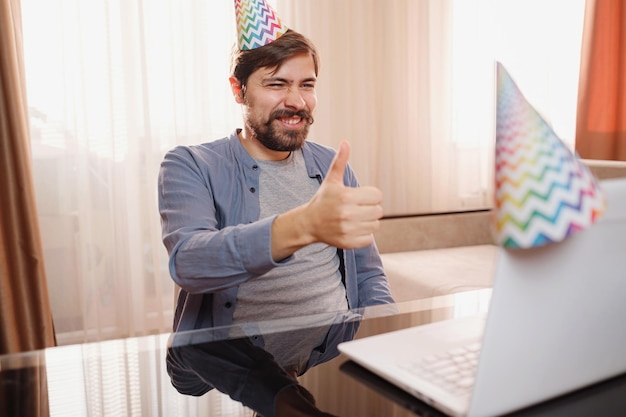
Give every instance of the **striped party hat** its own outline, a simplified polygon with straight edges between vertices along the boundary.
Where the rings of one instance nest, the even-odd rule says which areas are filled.
[[[235,7],[237,28],[238,46],[240,50],[251,50],[268,44],[276,40],[286,32],[287,28],[281,21],[274,10],[263,0],[235,0]]]
[[[592,173],[565,145],[541,116],[526,100],[504,67],[498,62],[497,73],[497,110],[494,226],[496,243],[509,248],[529,248],[562,241],[573,233],[591,226],[604,212],[606,205],[604,195]]]

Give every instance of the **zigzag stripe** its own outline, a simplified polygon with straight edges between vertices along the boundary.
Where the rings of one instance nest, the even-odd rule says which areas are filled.
[[[503,246],[511,248],[522,248],[530,246],[524,241],[528,240],[518,237],[517,239],[509,236],[502,243]],[[539,246],[544,245],[550,243],[555,243],[559,241],[558,239],[554,239],[541,233],[539,233],[532,241],[531,246]],[[568,229],[565,235],[569,236],[575,232],[584,228],[577,225],[572,224]]]
[[[249,15],[247,14],[237,21],[240,29],[246,32],[248,32],[252,29],[258,30],[261,27],[265,27],[273,25],[279,27],[281,27],[275,23],[279,21],[279,20],[274,13],[265,13],[259,15],[251,14]]]
[[[253,17],[261,15],[274,14],[272,10],[267,3],[254,1],[255,2],[248,1],[247,4],[240,6],[240,13],[242,17],[246,17],[253,16]]]
[[[576,213],[580,212],[588,201],[590,196],[595,196],[595,190],[591,189],[581,190],[581,194],[575,203],[561,200],[552,214],[541,209],[543,208],[537,208],[532,210],[529,216],[523,216],[527,220],[521,221],[508,212],[504,213],[496,222],[496,226],[498,230],[502,230],[507,223],[514,225],[519,229],[525,230],[538,218],[544,219],[551,224],[555,224],[560,215],[565,215],[561,213],[566,210],[572,210]],[[602,208],[602,203],[598,210]]]
[[[236,16],[239,46],[243,50],[250,50],[268,44],[284,34],[287,30],[272,8],[265,1],[235,0]]]
[[[270,34],[274,33],[276,29],[282,28],[278,22],[272,21],[272,23],[260,25],[264,22],[260,22],[256,25],[247,25],[245,29],[240,27],[240,33],[245,36],[249,37],[255,34],[259,35],[265,32]]]
[[[509,187],[508,190],[516,190],[540,186],[544,189],[548,186],[550,181],[568,181],[564,178],[571,173],[578,177],[584,177],[585,173],[580,171],[571,171],[555,164],[560,163],[566,164],[571,161],[565,157],[548,164],[544,164],[533,167],[526,170],[513,171],[509,172],[504,169],[495,176],[496,187],[505,186]]]
[[[249,22],[245,24],[240,24],[239,27],[240,33],[244,33],[246,34],[258,32],[264,30],[268,31],[273,34],[274,29],[280,29],[281,27],[280,22],[276,20],[270,20],[266,19],[266,21]]]
[[[589,199],[595,197],[594,193],[590,187],[577,190],[585,197],[572,196],[572,193],[568,193],[568,190],[560,190],[551,195],[549,199],[543,200],[531,197],[527,203],[521,206],[512,201],[500,201],[496,204],[503,212],[509,210],[515,212],[509,215],[518,219],[528,219],[532,216],[534,212],[541,212],[547,215],[557,212],[560,204],[566,204],[572,207],[578,206],[582,207],[586,204],[596,204],[586,202],[585,199]],[[502,219],[503,214],[496,215],[497,219]],[[505,221],[499,220],[499,223]]]
[[[536,217],[526,228],[518,227],[513,223],[508,223],[506,228],[501,231],[499,239],[503,241],[510,237],[514,238],[519,242],[525,241],[532,242],[536,236],[543,234],[557,240],[565,237],[563,234],[570,231],[585,228],[593,223],[601,214],[600,210],[590,209],[584,212],[563,211],[563,217],[556,223],[551,223],[543,217]]]
[[[558,182],[556,181],[551,184],[543,185],[548,189],[546,190],[535,188],[527,188],[512,190],[498,191],[496,195],[496,205],[500,208],[507,206],[518,211],[535,206],[539,208],[543,206],[547,209],[552,205],[551,201],[555,199],[566,199],[570,201],[575,201],[571,191],[580,189],[581,193],[585,189],[592,188],[581,184],[577,181],[576,187],[567,188],[567,183]]]
[[[272,24],[271,28],[262,28],[257,32],[247,33],[241,32],[241,39],[246,42],[253,42],[258,39],[263,39],[268,36],[271,37],[275,37],[276,34],[281,32],[276,31],[276,29],[280,29],[280,26],[276,24]]]
[[[532,209],[537,208],[545,211],[554,210],[555,201],[562,200],[571,202],[578,201],[579,195],[583,195],[588,198],[593,198],[598,197],[597,192],[593,184],[585,183],[583,178],[574,178],[573,184],[567,187],[567,182],[555,181],[551,184],[542,185],[541,187],[510,190],[498,190],[496,193],[496,208],[503,209],[514,210],[519,213],[517,217],[527,214]]]
[[[566,173],[561,165],[555,165],[565,163],[569,161],[567,157],[562,157],[550,164],[546,164],[536,167],[542,171],[536,172],[529,170],[505,172],[503,167],[495,178],[496,186],[498,188],[507,184],[511,186],[515,189],[519,189],[525,184],[544,184],[546,179],[550,177],[557,177]],[[578,171],[567,171],[578,177],[583,177],[582,173]],[[513,174],[519,175],[515,178]],[[551,174],[556,174],[558,175],[549,175]]]
[[[261,25],[266,26],[273,25],[279,27],[281,26],[274,23],[280,20],[276,15],[274,11],[268,7],[263,7],[257,4],[257,11],[252,7],[250,7],[243,9],[237,20],[238,25],[241,30],[248,32],[251,28],[258,29]]]
[[[603,210],[605,206],[596,204],[587,200],[579,203],[559,202],[553,202],[553,208],[549,211],[540,209],[527,208],[529,213],[522,216],[518,214],[499,215],[504,217],[498,218],[494,216],[493,223],[494,228],[504,236],[519,233],[525,233],[531,236],[543,231],[556,229],[563,230],[569,223],[574,222],[582,224],[592,224]],[[571,210],[578,205],[581,207],[579,213]],[[552,216],[548,213],[554,213]]]
[[[547,127],[544,129],[511,130],[505,134],[501,132],[496,138],[496,144],[499,149],[510,153],[520,149],[532,149],[535,144],[547,144],[540,136],[546,136],[550,143],[554,142],[558,142],[558,139],[552,130]]]
[[[240,42],[242,49],[246,50],[253,49],[266,45],[277,39],[277,38],[284,33],[269,34],[269,33],[260,38],[255,39],[253,38],[249,39],[247,38],[241,37]]]
[[[567,224],[571,222],[568,218],[574,216],[572,220],[576,220],[582,223],[587,223],[587,217],[589,212],[593,216],[589,221],[594,220],[600,209],[588,209],[588,211],[579,212],[579,207],[562,202],[564,203],[559,203],[559,207],[553,215],[544,214],[544,212],[535,210],[530,217],[520,220],[509,214],[507,214],[495,224],[496,230],[504,232],[509,231],[503,235],[514,234],[518,232],[534,235],[540,231],[544,231],[556,228],[560,224]],[[534,230],[536,233],[528,233]],[[584,204],[579,205],[584,207]],[[563,216],[562,218],[557,216]]]
[[[589,183],[585,184],[585,177],[575,172],[570,172],[565,182],[558,182],[554,181],[548,185],[548,190],[542,194],[537,188],[519,191],[525,193],[517,198],[511,194],[511,189],[506,192],[496,192],[496,203],[499,208],[508,203],[515,207],[520,208],[533,203],[549,203],[551,198],[558,198],[559,195],[563,195],[563,199],[568,197],[578,197],[579,201],[585,198],[590,198],[595,199],[597,196],[597,191],[593,183]],[[575,194],[570,191],[577,188],[579,192]],[[564,192],[558,194],[559,190]]]
[[[546,123],[532,126],[524,125],[521,120],[520,122],[512,126],[498,126],[499,130],[496,136],[496,142],[499,146],[507,148],[510,144],[516,148],[523,147],[530,148],[532,143],[541,143],[545,139],[549,139],[553,142],[559,142],[558,137],[552,128]],[[524,126],[523,130],[520,126]]]
[[[572,219],[567,224],[551,225],[552,227],[543,228],[543,230],[538,230],[541,225],[537,220],[538,225],[528,230],[521,230],[509,229],[500,235],[500,242],[503,246],[522,248],[553,242],[558,242],[578,231],[583,230],[595,222],[602,214],[602,210],[593,210],[588,214],[589,218],[583,218],[578,222]],[[583,213],[579,213],[582,217]]]
[[[539,164],[538,161],[544,161],[549,160],[554,162],[551,163],[562,163],[568,158],[564,155],[557,156],[555,152],[540,151],[533,154],[534,158],[531,158],[524,154],[517,160],[512,161],[499,157],[496,160],[496,172],[501,173],[501,176],[506,176],[505,173],[512,174],[521,171],[521,168],[526,167],[533,168],[548,164]],[[553,169],[560,171],[561,167],[554,167]],[[527,169],[523,171],[525,173],[531,171]]]
[[[496,140],[496,145],[497,153],[507,157],[514,156],[518,153],[526,154],[527,153],[532,153],[537,150],[536,148],[538,147],[545,150],[548,149],[553,151],[561,148],[556,136],[549,136],[548,141],[538,139],[537,137],[545,134],[546,132],[525,132],[514,137],[500,138]]]
[[[564,152],[560,152],[561,155],[552,159],[549,164],[527,164],[528,169],[524,170],[520,169],[520,165],[525,162],[534,162],[525,158],[521,160],[519,164],[514,164],[512,168],[506,163],[500,164],[495,176],[496,190],[508,185],[507,192],[515,193],[519,194],[518,199],[522,198],[521,193],[526,189],[533,187],[537,190],[544,189],[553,185],[549,182],[563,182],[571,185],[573,179],[578,178],[583,180],[593,178],[591,174],[585,166],[578,164],[573,156]],[[545,190],[546,196],[549,190]],[[566,175],[570,177],[563,177]]]

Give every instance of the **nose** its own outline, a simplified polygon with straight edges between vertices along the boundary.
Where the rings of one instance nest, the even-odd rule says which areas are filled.
[[[287,91],[286,96],[284,101],[285,107],[296,110],[301,110],[307,105],[301,93],[298,88],[288,88]]]

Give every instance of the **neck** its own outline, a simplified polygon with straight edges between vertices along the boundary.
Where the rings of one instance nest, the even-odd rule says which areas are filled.
[[[275,161],[284,160],[290,156],[291,152],[287,151],[275,151],[267,148],[258,140],[254,134],[246,129],[239,131],[238,136],[239,140],[248,153],[253,159]]]

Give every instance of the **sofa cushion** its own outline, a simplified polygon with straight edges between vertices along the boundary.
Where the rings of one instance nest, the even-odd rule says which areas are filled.
[[[493,244],[436,249],[386,253],[380,255],[390,284],[392,294],[397,302],[413,300],[454,293],[464,291],[491,287],[495,270],[495,263],[498,248]]]

